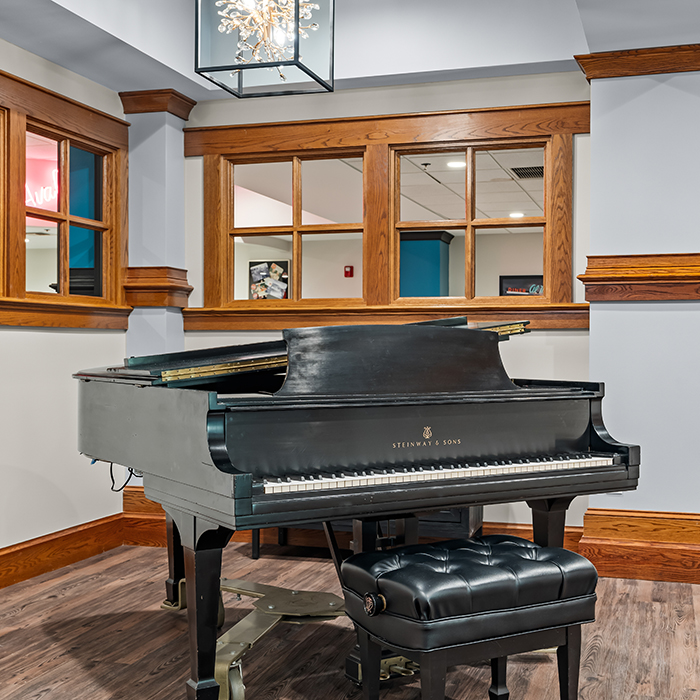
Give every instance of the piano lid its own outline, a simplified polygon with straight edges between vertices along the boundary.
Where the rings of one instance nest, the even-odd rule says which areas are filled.
[[[517,390],[503,367],[498,347],[498,333],[467,328],[426,325],[392,325],[388,326],[346,326],[288,329],[283,335],[288,347],[288,368],[286,380],[275,396],[284,397],[311,395],[373,395],[483,391],[494,390]]]
[[[283,332],[283,340],[129,358],[125,360],[125,370],[149,373],[155,385],[198,388],[206,385],[230,391],[261,391],[285,397],[307,395],[376,395],[514,389],[501,364],[497,343],[512,334],[526,332],[527,321],[505,324],[466,324],[465,317],[398,326],[348,326],[289,329]]]

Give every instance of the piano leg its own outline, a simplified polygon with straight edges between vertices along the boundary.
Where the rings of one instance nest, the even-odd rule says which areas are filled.
[[[180,535],[186,581],[186,591],[191,667],[191,678],[187,682],[187,696],[189,700],[219,700],[219,686],[215,680],[216,647],[218,632],[217,627],[219,608],[222,551],[232,536],[232,531],[192,515],[168,510]]]
[[[533,539],[535,543],[544,546],[563,547],[566,512],[574,497],[557,498],[527,501],[528,506],[532,509],[533,519]]]
[[[184,560],[184,554],[179,531],[173,519],[170,515],[166,514],[166,525],[169,577],[166,581],[166,596],[165,605],[180,610],[184,605],[186,601],[180,599],[180,581],[185,579]]]

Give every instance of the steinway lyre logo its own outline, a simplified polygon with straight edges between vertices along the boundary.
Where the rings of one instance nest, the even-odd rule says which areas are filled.
[[[426,426],[423,430],[423,437],[424,439],[428,439],[432,437],[432,430],[430,426]]]

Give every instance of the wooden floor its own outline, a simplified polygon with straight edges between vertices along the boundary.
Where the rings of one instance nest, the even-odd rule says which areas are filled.
[[[163,549],[123,547],[0,591],[0,700],[184,700],[189,668],[185,613],[160,610],[167,557]],[[700,700],[700,585],[605,579],[599,583],[598,622],[584,627],[580,699],[585,700]],[[361,692],[343,676],[343,661],[355,641],[347,618],[309,626],[280,625],[246,655],[243,666],[247,700],[359,700]],[[250,544],[232,544],[224,554],[224,575],[299,589],[340,591],[332,564],[320,551],[267,545],[260,560],[249,560]],[[558,696],[554,655],[549,652],[511,657],[508,680],[512,700],[555,700]],[[486,699],[489,680],[487,665],[455,667],[448,675],[447,696],[452,700]],[[382,693],[382,700],[411,700],[421,698],[417,677],[390,681]],[[235,600],[235,596],[226,593],[227,628],[251,609],[251,599]]]

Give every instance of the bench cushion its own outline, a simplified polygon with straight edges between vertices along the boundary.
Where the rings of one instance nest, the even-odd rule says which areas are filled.
[[[491,536],[421,545],[410,545],[383,552],[368,552],[352,556],[341,565],[347,613],[360,626],[391,644],[424,650],[479,641],[531,631],[588,622],[594,619],[596,572],[592,564],[582,556],[561,548],[539,546],[524,539],[503,535]],[[386,600],[386,611],[375,617],[366,616],[363,606],[363,596],[369,592],[381,594]]]

